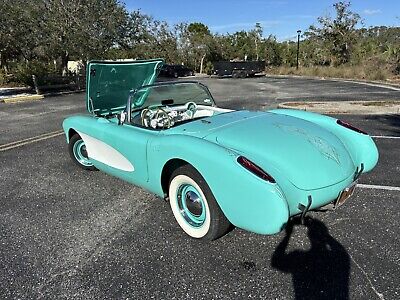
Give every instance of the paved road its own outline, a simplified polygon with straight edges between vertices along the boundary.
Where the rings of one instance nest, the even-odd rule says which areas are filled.
[[[85,112],[85,102],[83,93],[44,98],[44,100],[10,104],[0,103],[0,145],[27,138],[49,132],[62,129],[61,125],[64,118],[69,115]]]
[[[234,109],[254,109],[275,107],[280,103],[290,101],[356,101],[363,100],[367,101],[388,100],[400,100],[400,88],[387,88],[374,85],[326,80],[320,80],[296,78],[268,77],[253,78],[233,80],[229,78],[218,79],[210,78],[205,78],[200,81],[208,85],[217,102]]]
[[[286,232],[271,236],[262,236],[236,229],[218,241],[204,244],[185,236],[176,223],[167,203],[141,189],[99,172],[85,172],[72,165],[66,149],[64,137],[59,136],[9,150],[0,152],[0,295],[0,299],[55,298],[99,299],[111,298],[148,299],[277,299],[328,299],[334,297],[356,299],[398,299],[400,295],[400,223],[400,190],[359,189],[347,204],[335,212],[313,214],[314,220],[306,226],[295,226],[287,247],[287,252],[283,252]],[[83,94],[44,99],[40,102],[8,105],[0,104],[0,144],[59,129],[61,120],[67,115],[84,111]],[[376,169],[362,178],[361,183],[368,184],[400,187],[400,159],[397,153],[400,146],[400,139],[376,138],[381,160]],[[376,136],[400,136],[400,116],[355,116],[340,116]],[[211,90],[228,104],[261,109],[264,104],[251,105],[245,100],[240,103],[236,90],[228,88],[223,96],[217,81],[210,84]],[[246,80],[237,81],[222,79],[223,85],[248,86],[254,84]]]
[[[258,78],[240,79],[235,80],[228,78],[219,79],[213,78],[188,78],[188,79],[200,81],[209,87],[219,106],[235,109],[247,109],[254,110],[276,108],[279,103],[290,101],[314,101],[347,100],[385,100],[400,101],[400,88],[382,87],[356,83],[293,78],[256,77]],[[84,93],[52,97],[40,101],[21,104],[8,104],[0,103],[0,144],[6,143],[51,131],[60,129],[62,121],[66,116],[80,112],[85,113]]]

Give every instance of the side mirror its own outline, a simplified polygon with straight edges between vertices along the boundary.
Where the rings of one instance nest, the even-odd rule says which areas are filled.
[[[125,123],[127,114],[124,110],[123,112],[122,112],[117,115],[118,121],[118,125],[121,125]]]

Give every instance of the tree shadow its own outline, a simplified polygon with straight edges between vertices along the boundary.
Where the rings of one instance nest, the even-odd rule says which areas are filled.
[[[286,249],[293,231],[293,227],[299,225],[299,220],[298,218],[288,223],[286,229],[286,235],[276,248],[271,260],[271,266],[283,272],[292,274],[292,278],[295,294],[295,299],[349,299],[349,284],[350,258],[347,252],[343,246],[329,234],[327,227],[319,220],[308,218],[304,220],[311,246],[310,250],[295,250],[286,254]]]
[[[400,114],[387,114],[385,115],[369,115],[365,116],[365,119],[371,121],[375,126],[379,128],[380,131],[383,131],[383,134],[388,134],[386,135],[395,134],[400,134]]]

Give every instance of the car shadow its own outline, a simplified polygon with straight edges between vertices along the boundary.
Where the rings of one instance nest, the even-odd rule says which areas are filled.
[[[289,222],[286,227],[286,234],[275,250],[272,256],[271,263],[272,267],[283,272],[292,274],[292,280],[296,299],[349,299],[349,286],[350,258],[347,252],[343,246],[329,234],[327,227],[321,221],[310,218],[305,219],[305,224],[310,242],[311,246],[309,250],[295,250],[287,253],[290,238],[292,234],[294,226],[299,226],[299,219],[298,218]]]

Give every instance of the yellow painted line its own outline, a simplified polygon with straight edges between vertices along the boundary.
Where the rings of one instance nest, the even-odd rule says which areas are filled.
[[[36,136],[21,140],[5,144],[0,145],[0,152],[8,150],[37,142],[55,137],[65,134],[64,133],[61,129],[57,131],[51,132]]]
[[[42,95],[27,95],[23,96],[20,96],[5,98],[1,100],[5,103],[13,103],[25,101],[36,100],[40,100],[44,98],[44,96]]]

